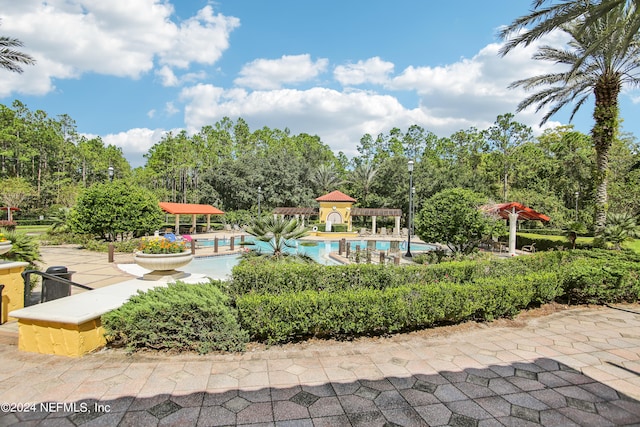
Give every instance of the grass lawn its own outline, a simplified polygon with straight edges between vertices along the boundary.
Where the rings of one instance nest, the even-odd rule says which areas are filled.
[[[534,239],[545,239],[555,241],[563,242],[568,248],[569,242],[566,236],[558,235],[545,235],[530,233],[517,233],[518,235],[529,238]],[[588,244],[592,244],[594,238],[590,237],[577,237],[576,243]]]
[[[552,240],[555,241],[561,241],[567,244],[564,246],[569,246],[566,236],[550,235],[544,235],[529,233],[518,233],[518,235],[529,238],[535,239],[535,238]],[[636,239],[631,241],[626,242],[622,245],[624,249],[625,248],[630,249],[637,253],[640,253],[640,239]],[[577,243],[591,244],[593,241],[593,237],[577,237]]]
[[[17,225],[16,227],[16,231],[24,233],[35,234],[43,234],[47,232],[47,230],[52,226],[48,225],[29,225],[25,226]]]

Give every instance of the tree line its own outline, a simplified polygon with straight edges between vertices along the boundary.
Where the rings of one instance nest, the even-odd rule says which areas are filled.
[[[20,190],[30,196],[21,203],[22,217],[48,215],[59,207],[73,207],[80,192],[94,184],[109,182],[108,167],[113,166],[116,180],[122,179],[152,191],[159,200],[212,204],[226,211],[256,211],[259,196],[263,213],[278,206],[315,206],[315,197],[337,189],[357,199],[359,206],[400,208],[408,213],[409,193],[408,160],[414,160],[413,179],[416,211],[420,209],[424,200],[443,190],[457,187],[470,189],[496,202],[518,201],[550,216],[554,227],[565,227],[576,221],[592,228],[596,185],[593,175],[596,156],[591,137],[568,126],[556,127],[536,136],[529,127],[516,121],[511,113],[498,116],[491,127],[481,130],[472,127],[442,138],[416,124],[405,130],[394,128],[378,135],[364,134],[356,144],[357,155],[350,159],[342,152],[335,153],[318,136],[265,127],[252,131],[244,120],[226,118],[191,135],[183,132],[167,134],[148,151],[144,167],[132,169],[118,147],[107,145],[99,138],[88,139],[79,135],[72,119],[65,115],[53,119],[42,111],[31,111],[17,100],[11,107],[0,105],[0,178],[3,182],[2,193],[6,194],[20,182],[29,188]],[[637,215],[640,211],[640,161],[638,143],[632,135],[621,134],[613,143],[610,155],[609,210]]]

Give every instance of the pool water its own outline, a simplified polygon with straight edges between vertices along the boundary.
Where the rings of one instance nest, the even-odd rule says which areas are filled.
[[[232,268],[240,262],[240,255],[219,255],[221,256],[199,257],[194,259],[189,265],[185,266],[182,270],[190,273],[203,274],[211,278],[223,280],[229,278]],[[287,249],[289,252],[308,255],[317,262],[326,265],[339,265],[340,263],[330,258],[329,253],[338,251],[339,241],[329,241],[307,242],[314,245],[312,247],[297,241],[296,248]],[[258,242],[254,245],[246,246],[255,250],[260,250],[265,252],[269,252],[269,245],[263,242]],[[364,250],[367,246],[367,241],[350,241],[351,250],[355,251],[357,246]],[[422,244],[414,244],[411,245],[412,250],[419,251],[433,250],[433,246]],[[376,241],[376,250],[380,250],[384,251],[390,248],[390,241]],[[401,248],[406,249],[406,243],[402,241]]]

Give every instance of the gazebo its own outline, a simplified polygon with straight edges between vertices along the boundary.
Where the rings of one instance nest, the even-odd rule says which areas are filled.
[[[537,220],[546,222],[550,221],[550,217],[549,217],[521,204],[517,202],[508,202],[489,206],[485,206],[485,210],[488,212],[496,213],[502,218],[509,221],[509,251],[510,255],[515,256],[517,220]]]
[[[176,233],[179,233],[180,215],[192,215],[192,232],[196,233],[196,215],[206,215],[207,219],[207,230],[210,230],[210,219],[211,215],[222,215],[225,213],[212,205],[198,204],[190,204],[167,202],[160,202],[159,205],[164,212],[175,215],[175,229]]]

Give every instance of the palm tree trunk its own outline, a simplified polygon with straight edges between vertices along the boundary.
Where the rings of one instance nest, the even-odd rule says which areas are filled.
[[[602,238],[606,224],[606,217],[608,206],[608,197],[607,193],[608,175],[609,151],[618,130],[618,97],[621,88],[619,76],[613,75],[602,75],[594,88],[595,97],[594,126],[592,133],[593,141],[596,152],[596,170],[594,174],[594,182],[596,186],[595,205],[595,227],[594,234],[596,238]]]

